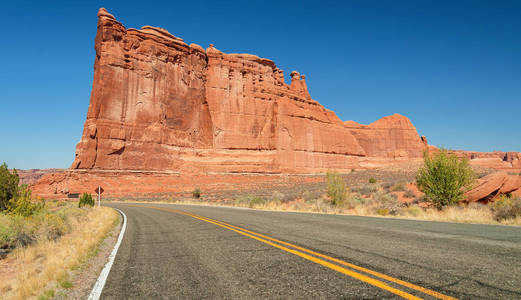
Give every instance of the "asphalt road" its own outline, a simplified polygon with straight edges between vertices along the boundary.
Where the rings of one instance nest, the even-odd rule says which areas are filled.
[[[100,299],[389,299],[415,297],[430,299],[453,297],[467,299],[521,299],[521,227],[443,223],[363,217],[263,211],[202,206],[158,204],[127,204],[113,203],[107,205],[121,209],[128,217],[127,229]]]

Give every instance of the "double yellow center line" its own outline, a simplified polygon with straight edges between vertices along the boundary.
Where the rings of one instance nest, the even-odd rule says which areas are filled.
[[[440,299],[457,299],[426,288],[399,279],[335,258],[280,240],[236,226],[220,221],[175,209],[161,207],[132,205],[129,206],[142,207],[172,212],[184,215],[222,227],[248,237],[303,258],[346,275],[390,292],[406,299],[423,299],[393,287],[385,282],[351,270],[353,269],[402,286],[425,294]],[[350,267],[349,269],[342,266]]]

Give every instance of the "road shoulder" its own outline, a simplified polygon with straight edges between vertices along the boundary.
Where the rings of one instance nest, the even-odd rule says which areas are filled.
[[[72,271],[71,276],[72,287],[67,289],[62,288],[57,291],[55,299],[87,299],[93,287],[97,280],[100,273],[107,262],[110,255],[116,243],[123,224],[123,217],[118,213],[119,217],[118,225],[113,228],[112,230],[98,247],[95,255],[91,257],[77,269]]]

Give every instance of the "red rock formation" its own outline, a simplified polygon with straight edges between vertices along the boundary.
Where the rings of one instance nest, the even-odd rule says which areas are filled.
[[[311,98],[303,75],[295,71],[291,73],[292,82],[288,86],[284,81],[283,72],[270,60],[247,54],[224,54],[212,45],[206,50],[195,44],[188,45],[181,39],[160,28],[145,26],[140,29],[127,29],[104,9],[100,9],[95,44],[96,55],[93,87],[82,139],[78,144],[72,169],[141,170],[159,170],[247,172],[286,172],[290,173],[315,172],[331,169],[347,170],[391,163],[396,159],[419,157],[426,145],[419,137],[414,127],[407,118],[397,115],[386,117],[367,126],[344,123],[333,113]]]
[[[457,153],[468,158],[469,158],[471,164],[483,167],[490,168],[498,170],[503,170],[511,172],[521,172],[521,153],[517,152],[502,152],[498,151],[494,152],[483,152],[461,151],[457,151]]]
[[[466,200],[469,202],[474,202],[488,197],[492,198],[496,195],[498,191],[505,182],[508,176],[506,172],[495,172],[484,177],[478,180],[478,184],[470,191],[466,193]]]
[[[324,176],[316,175],[304,176],[300,175],[266,174],[251,174],[247,175],[230,173],[226,174],[200,174],[196,175],[176,172],[142,171],[80,170],[68,170],[63,172],[47,174],[40,179],[38,183],[32,186],[33,195],[48,199],[66,199],[68,194],[93,193],[99,185],[104,189],[103,198],[123,198],[128,201],[134,198],[141,199],[162,198],[167,199],[183,197],[191,198],[191,192],[197,187],[201,188],[205,199],[211,201],[211,194],[221,194],[220,200],[229,195],[234,200],[238,191],[249,190],[253,191],[266,190],[271,195],[273,189],[281,188],[309,183],[319,183],[324,181]]]
[[[395,158],[414,157],[420,157],[427,144],[424,136],[425,142],[420,138],[415,128],[408,118],[398,114],[385,117],[368,125],[362,125],[352,121],[344,121],[344,127],[349,128],[368,156]]]
[[[511,193],[517,195],[517,190],[521,190],[521,176],[514,175],[510,175],[505,172],[494,172],[478,180],[478,184],[470,191],[466,193],[466,201],[471,202],[481,201],[482,202],[487,202],[493,200],[498,196]]]
[[[33,184],[39,180],[40,178],[49,173],[58,173],[63,172],[66,170],[64,169],[50,168],[52,169],[34,169],[24,170],[18,169],[16,170],[19,176],[20,182],[18,183],[22,184],[26,184],[29,185]]]
[[[507,194],[512,192],[520,188],[521,188],[521,176],[519,176],[509,175],[499,190],[498,193]]]

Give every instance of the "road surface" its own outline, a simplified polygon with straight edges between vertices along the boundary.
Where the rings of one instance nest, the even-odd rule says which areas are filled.
[[[233,208],[164,204],[108,203],[121,210],[128,216],[127,229],[100,299],[404,299],[449,299],[453,298],[472,299],[521,299],[521,227],[445,223],[349,216],[263,211]]]

